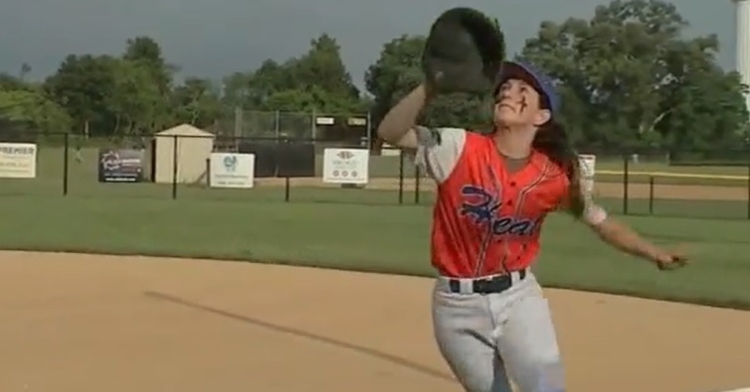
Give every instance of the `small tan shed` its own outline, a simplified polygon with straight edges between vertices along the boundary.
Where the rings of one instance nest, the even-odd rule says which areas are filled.
[[[155,135],[155,174],[154,183],[173,183],[175,143],[176,140],[177,183],[194,183],[200,180],[206,173],[206,162],[213,150],[215,135],[197,128],[189,124],[183,124],[163,131]]]

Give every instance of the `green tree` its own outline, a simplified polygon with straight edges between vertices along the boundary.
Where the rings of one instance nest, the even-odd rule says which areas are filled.
[[[172,67],[164,61],[159,44],[149,37],[137,37],[126,42],[126,48],[122,57],[85,55],[69,55],[61,64],[55,74],[47,78],[43,84],[43,88],[49,98],[65,109],[72,120],[75,130],[94,136],[121,136],[131,134],[149,133],[174,123],[174,109],[170,107],[172,90]]]
[[[297,59],[290,59],[284,64],[280,64],[273,60],[265,60],[255,71],[234,73],[224,80],[225,86],[225,101],[234,105],[246,108],[261,109],[267,107],[266,103],[272,94],[282,91],[292,90],[298,87],[292,68]]]
[[[359,97],[359,91],[353,84],[350,75],[347,71],[340,54],[340,46],[335,39],[325,33],[311,41],[309,51],[303,56],[289,64],[292,77],[298,87],[302,87],[306,89],[318,88],[324,90],[333,96],[343,99],[349,99],[354,103]]]
[[[0,118],[8,122],[17,124],[31,134],[38,135],[69,132],[71,128],[71,119],[63,108],[45,97],[41,91],[23,89],[19,90],[6,90],[0,91]]]
[[[162,51],[160,46],[153,38],[146,36],[140,36],[126,40],[126,48],[122,59],[139,63],[148,70],[153,82],[157,87],[161,94],[165,96],[169,94],[173,81],[173,73],[177,68],[168,64],[163,57]]]
[[[145,86],[145,88],[152,92],[154,87],[158,93],[158,98],[151,96],[149,103],[152,107],[149,113],[149,118],[142,122],[149,125],[150,129],[142,128],[143,132],[156,131],[174,123],[173,112],[169,105],[173,88],[173,75],[178,67],[167,63],[163,56],[161,47],[153,38],[146,36],[139,36],[126,41],[126,48],[122,57],[125,61],[136,64],[139,70],[145,70],[149,81],[152,86]]]
[[[30,90],[33,90],[34,86],[29,83],[25,82],[22,78],[18,77],[5,73],[0,73],[0,91]]]
[[[221,99],[223,104],[232,107],[249,107],[249,104],[252,100],[250,88],[251,79],[253,78],[253,72],[235,72],[222,78],[222,94]]]
[[[365,85],[367,90],[373,97],[372,117],[376,123],[404,96],[411,90],[421,83],[423,76],[421,69],[421,57],[425,42],[425,36],[416,36],[403,35],[384,44],[379,57],[367,70],[365,76]]]
[[[240,72],[230,75],[224,79],[224,93],[223,100],[226,104],[251,109],[273,111],[277,110],[290,111],[299,111],[338,114],[362,112],[366,108],[344,65],[340,55],[340,47],[334,38],[325,33],[310,42],[310,49],[301,56],[289,59],[281,63],[270,59],[263,62],[259,68],[252,72]]]
[[[187,78],[183,84],[175,88],[172,95],[172,107],[175,112],[174,119],[179,123],[188,123],[200,128],[206,128],[215,123],[223,115],[224,109],[220,100],[218,89],[212,84],[210,80],[192,77],[194,78]]]
[[[28,74],[32,71],[32,67],[27,63],[24,62],[21,66],[19,71],[19,75],[18,78],[25,81]]]
[[[111,134],[118,136],[148,133],[152,132],[161,124],[160,120],[165,116],[166,105],[158,85],[154,84],[150,67],[142,62],[127,60],[117,60],[112,65],[113,86],[110,94],[106,96],[105,104],[116,120]]]
[[[73,120],[74,130],[88,130],[90,135],[107,135],[112,133],[116,126],[116,117],[109,106],[112,95],[116,92],[114,68],[119,59],[110,56],[76,55],[69,55],[61,64],[56,72],[45,80],[43,87],[50,99],[62,107]]]
[[[747,115],[739,108],[744,107],[739,86],[714,63],[719,44],[715,36],[683,39],[683,31],[688,25],[672,4],[657,0],[616,0],[606,5],[597,7],[594,17],[590,20],[572,18],[561,23],[543,22],[536,37],[527,40],[521,56],[544,69],[557,79],[565,103],[562,121],[571,130],[572,138],[581,145],[624,148],[672,146],[696,146],[715,137],[728,138],[743,124]],[[701,118],[700,122],[684,120],[703,112],[712,118]],[[701,104],[711,106],[699,110],[697,96],[711,97]]]

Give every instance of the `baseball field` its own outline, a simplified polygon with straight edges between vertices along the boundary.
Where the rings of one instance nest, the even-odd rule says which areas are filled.
[[[146,184],[97,184],[95,159],[70,159],[70,194],[60,197],[61,164],[40,157],[39,178],[30,182],[0,180],[0,248],[5,249],[0,259],[0,391],[184,391],[460,391],[432,341],[429,307],[431,284],[427,252],[431,193],[425,179],[416,205],[411,178],[400,206],[392,177],[380,176],[366,190],[323,187],[311,179],[291,179],[291,202],[284,202],[284,185],[263,180],[255,190],[220,191],[193,185],[179,186],[177,200],[170,200],[171,187]],[[750,274],[750,221],[742,219],[748,191],[742,180],[661,176],[657,209],[661,216],[620,216],[653,241],[682,248],[694,259],[691,267],[664,274],[646,263],[610,250],[582,225],[563,215],[551,216],[543,232],[543,250],[536,271],[548,290],[572,392],[629,391],[719,392],[750,386],[750,334]],[[596,187],[601,199],[618,213],[622,184],[602,180]],[[648,182],[638,180],[628,191],[634,212],[645,212]],[[741,176],[742,171],[690,168],[689,174]],[[638,170],[651,173],[673,168],[641,166]]]

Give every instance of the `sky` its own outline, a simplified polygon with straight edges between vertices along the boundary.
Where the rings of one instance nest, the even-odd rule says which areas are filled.
[[[54,72],[67,54],[120,54],[128,38],[146,34],[159,42],[168,61],[180,67],[180,76],[199,76],[217,80],[231,72],[252,70],[269,58],[280,61],[302,54],[308,49],[310,40],[324,32],[336,38],[342,48],[342,57],[356,85],[362,86],[365,71],[377,58],[384,43],[403,34],[425,34],[433,21],[441,12],[455,6],[473,7],[499,19],[506,36],[509,52],[514,53],[521,49],[525,40],[535,35],[541,22],[547,20],[563,22],[568,17],[590,18],[596,6],[608,2],[600,0],[464,0],[460,2],[447,0],[109,0],[0,0],[0,72],[17,73],[24,62],[32,66],[30,77],[39,80]],[[734,69],[735,38],[734,5],[728,0],[674,0],[679,12],[690,22],[689,35],[718,34],[722,47],[718,62],[727,69]]]

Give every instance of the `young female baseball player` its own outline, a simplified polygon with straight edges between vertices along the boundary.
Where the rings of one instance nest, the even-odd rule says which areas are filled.
[[[547,213],[564,207],[591,227],[604,241],[622,250],[654,262],[661,270],[684,265],[685,258],[656,247],[607,215],[580,187],[578,157],[568,144],[566,132],[555,120],[561,102],[549,78],[528,64],[507,61],[498,76],[495,92],[494,134],[484,135],[453,128],[431,129],[415,126],[416,119],[430,97],[430,86],[422,84],[389,111],[379,126],[378,133],[385,141],[405,149],[415,150],[415,159],[437,183],[437,200],[434,207],[431,240],[431,262],[439,273],[433,296],[434,331],[440,351],[465,389],[470,392],[511,392],[508,375],[522,392],[564,392],[564,379],[557,342],[549,308],[530,266],[538,256],[540,230]]]

